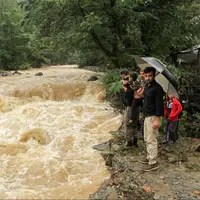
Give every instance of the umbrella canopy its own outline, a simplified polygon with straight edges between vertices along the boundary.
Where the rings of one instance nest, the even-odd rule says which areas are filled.
[[[136,62],[139,67],[143,70],[147,67],[154,67],[156,70],[156,75],[155,79],[162,87],[166,94],[167,93],[168,95],[172,95],[176,97],[177,98],[179,98],[177,90],[178,85],[175,78],[168,70],[164,64],[159,60],[155,58],[151,57],[144,57],[134,56]]]

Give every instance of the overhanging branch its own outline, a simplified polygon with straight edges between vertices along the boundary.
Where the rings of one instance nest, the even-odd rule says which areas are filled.
[[[94,41],[102,50],[109,58],[110,56],[111,58],[112,54],[109,50],[105,48],[103,44],[101,42],[98,36],[94,30],[92,30],[91,33],[92,37]]]

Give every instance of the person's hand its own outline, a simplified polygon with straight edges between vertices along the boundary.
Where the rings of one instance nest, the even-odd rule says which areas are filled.
[[[171,120],[171,117],[166,118],[169,120]]]
[[[161,120],[160,117],[155,117],[153,121],[153,128],[155,129],[159,129],[161,124]]]
[[[141,97],[142,97],[144,92],[144,88],[140,88],[137,90],[137,94]]]
[[[123,84],[122,87],[126,93],[127,90],[127,86],[126,88]]]

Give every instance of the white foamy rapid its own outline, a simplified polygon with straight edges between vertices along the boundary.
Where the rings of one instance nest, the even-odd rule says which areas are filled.
[[[120,124],[121,116],[115,114],[107,102],[103,102],[104,90],[98,82],[87,82],[88,77],[94,74],[94,72],[78,69],[73,69],[62,67],[53,67],[40,70],[45,76],[34,76],[39,70],[32,70],[26,71],[21,75],[0,78],[0,166],[0,199],[87,199],[88,195],[96,191],[103,181],[110,177],[106,167],[105,163],[99,152],[92,149],[93,145],[103,142],[111,138],[109,131],[117,130]]]

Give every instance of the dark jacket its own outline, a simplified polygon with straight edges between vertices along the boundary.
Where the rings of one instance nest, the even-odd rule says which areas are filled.
[[[154,81],[149,85],[151,86],[146,86],[144,90],[144,98],[143,111],[145,115],[150,116],[163,116],[164,114],[164,105],[163,100],[164,92],[161,86],[155,81]]]
[[[134,96],[134,91],[130,88],[128,88],[128,90],[124,92],[123,97],[123,102],[126,107],[128,106],[132,106],[132,104]]]
[[[143,98],[133,98],[132,108],[133,107],[134,108],[138,107],[142,107],[143,105]]]

